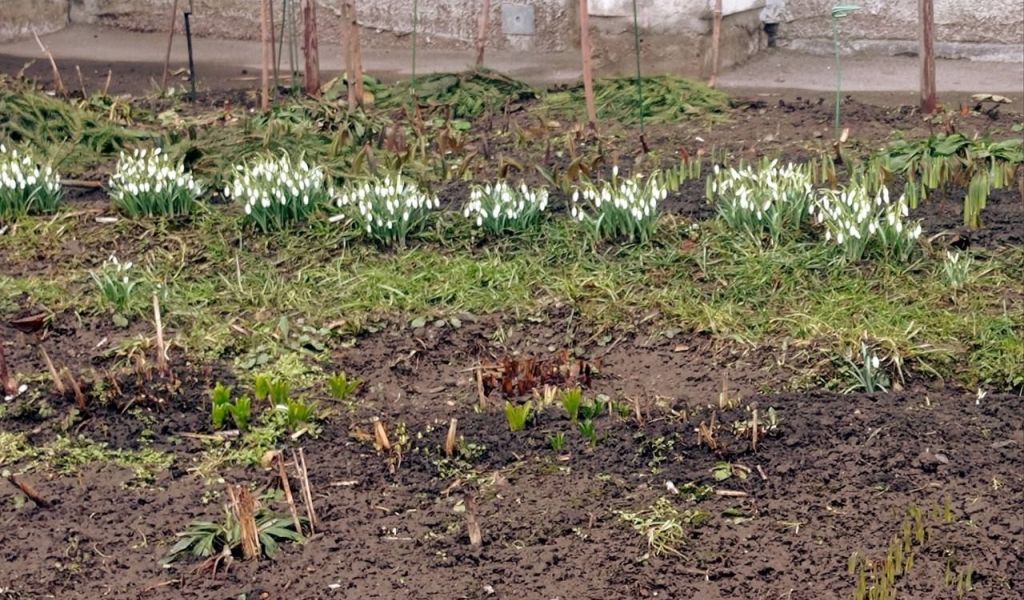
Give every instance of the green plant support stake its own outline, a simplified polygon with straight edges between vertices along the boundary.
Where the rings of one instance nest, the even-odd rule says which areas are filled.
[[[841,104],[842,98],[841,91],[842,79],[841,74],[840,51],[840,42],[837,21],[860,9],[860,6],[850,5],[834,5],[831,10],[831,20],[834,39],[834,43],[836,64],[836,83],[837,90],[836,95],[835,118],[835,137],[838,139],[840,135],[841,117]]]

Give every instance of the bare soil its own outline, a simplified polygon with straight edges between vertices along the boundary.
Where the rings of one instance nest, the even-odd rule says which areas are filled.
[[[210,433],[204,418],[209,387],[226,378],[219,370],[176,365],[182,383],[176,392],[149,383],[140,397],[127,377],[124,389],[158,424],[150,446],[175,453],[175,464],[149,487],[131,483],[131,473],[109,466],[91,467],[72,477],[28,476],[53,507],[20,506],[0,502],[0,572],[7,598],[234,598],[239,597],[506,598],[814,598],[851,596],[856,581],[845,565],[855,551],[880,561],[912,505],[927,511],[951,502],[954,521],[929,520],[930,540],[918,550],[913,571],[897,587],[904,598],[955,598],[955,590],[943,582],[949,556],[974,569],[975,598],[1017,598],[1024,589],[1020,550],[1024,528],[1020,512],[1024,400],[1015,396],[984,397],[917,386],[897,394],[757,394],[765,357],[719,355],[707,340],[691,339],[654,343],[634,337],[605,351],[590,345],[585,350],[604,364],[591,392],[640,399],[643,422],[611,415],[598,419],[599,443],[590,448],[559,408],[546,411],[525,433],[510,434],[501,410],[474,411],[473,366],[502,351],[489,340],[492,323],[472,323],[460,328],[390,329],[361,338],[354,348],[335,354],[332,366],[379,385],[365,391],[356,411],[331,420],[318,438],[304,441],[323,529],[302,545],[286,545],[275,560],[235,564],[215,578],[195,573],[187,562],[165,570],[158,561],[190,520],[219,517],[219,502],[203,503],[221,485],[188,474],[202,444],[182,433]],[[651,556],[645,538],[617,517],[617,511],[635,511],[668,494],[665,482],[707,484],[743,495],[674,502],[707,512],[711,521],[693,531],[680,556]],[[741,409],[713,410],[724,369],[744,399],[779,412],[779,429],[761,441],[756,452],[727,431],[733,421],[747,418]],[[118,405],[91,410],[76,432],[118,447],[134,448],[145,423]],[[484,484],[441,474],[437,465],[448,419],[455,416],[466,439],[487,448],[473,466],[484,476]],[[351,430],[367,428],[371,416],[381,416],[390,428],[403,421],[417,441],[393,474],[385,456],[351,436]],[[540,325],[520,331],[506,342],[513,349],[544,354],[547,343],[565,340],[555,329]],[[470,547],[458,505],[477,484],[482,547]],[[714,410],[725,427],[719,437],[725,447],[716,452],[697,444],[694,428]],[[52,438],[55,423],[7,419],[5,429],[30,432],[38,444]],[[752,469],[748,479],[713,480],[711,469],[723,459]],[[235,469],[226,476],[229,481],[272,485],[275,475],[257,468]],[[552,451],[547,438],[562,431],[569,442],[563,451]],[[652,440],[670,440],[671,448],[657,456]]]

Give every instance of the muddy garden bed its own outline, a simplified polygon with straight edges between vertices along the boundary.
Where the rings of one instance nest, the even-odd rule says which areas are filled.
[[[246,484],[262,491],[278,488],[277,469],[216,459],[232,445],[210,426],[210,390],[220,383],[247,390],[257,369],[229,346],[214,357],[174,344],[170,376],[157,374],[138,356],[151,356],[152,325],[144,318],[118,328],[106,314],[68,309],[50,315],[46,343],[55,362],[93,376],[86,406],[49,392],[45,364],[10,321],[42,309],[29,289],[0,312],[0,337],[12,366],[34,391],[4,404],[0,434],[32,447],[0,447],[0,468],[13,471],[51,505],[41,507],[5,481],[0,494],[0,599],[69,598],[394,598],[623,599],[632,598],[779,599],[855,598],[862,576],[871,581],[891,556],[894,541],[911,560],[894,580],[898,598],[1018,598],[1024,593],[1024,399],[1019,388],[988,392],[910,369],[891,393],[841,393],[814,341],[747,343],[723,333],[646,327],[660,316],[643,313],[613,327],[592,325],[570,302],[555,302],[538,311],[435,315],[414,321],[388,307],[360,323],[307,324],[344,332],[306,340],[296,352],[322,373],[343,372],[363,383],[351,402],[332,402],[313,381],[296,386],[317,396],[322,417],[314,431],[281,440],[281,448],[303,448],[319,527],[305,541],[283,544],[273,560],[225,560],[214,573],[198,559],[161,564],[180,533],[193,521],[223,519],[226,484]],[[99,264],[108,254],[181,256],[182,269],[208,267],[206,255],[192,247],[190,223],[140,228],[114,239],[96,218],[115,214],[104,191],[71,189],[67,231],[39,242],[30,255],[0,257],[0,274],[11,280],[52,277],[65,264]],[[831,109],[817,100],[775,101],[734,101],[726,123],[649,126],[646,142],[669,155],[695,139],[745,158],[779,154],[801,160],[829,133]],[[548,359],[565,350],[590,363],[596,372],[584,390],[587,399],[605,396],[616,404],[594,419],[595,436],[589,441],[557,403],[538,411],[526,431],[511,433],[500,390],[484,393],[479,367],[511,357]],[[1024,244],[1024,205],[1015,189],[993,191],[978,231],[962,227],[963,189],[938,195],[915,211],[935,252],[949,247],[977,250],[986,257]],[[846,116],[864,147],[881,144],[895,129],[913,138],[936,130],[911,110],[849,102]],[[663,204],[674,220],[699,221],[714,217],[701,180],[686,183]],[[272,307],[255,307],[230,323],[249,351],[258,339],[284,338]],[[958,125],[1005,136],[1013,121],[973,115]],[[631,128],[614,133],[611,152],[626,160],[636,152]],[[404,448],[400,454],[375,448],[373,431],[377,419]],[[448,205],[467,195],[461,181],[434,190]],[[459,451],[445,456],[446,435],[452,418],[458,419]],[[683,533],[671,548],[658,545],[668,526],[682,523]],[[1004,316],[1014,324],[1021,297],[1003,297]],[[481,542],[471,543],[472,520],[479,526]],[[13,453],[45,448],[31,460]],[[215,95],[203,101],[219,110],[223,99]],[[232,286],[230,272],[217,285]]]

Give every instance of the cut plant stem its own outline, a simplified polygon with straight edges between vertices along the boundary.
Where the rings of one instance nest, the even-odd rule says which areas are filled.
[[[256,509],[256,500],[248,486],[236,485],[227,488],[232,510],[239,526],[242,551],[246,560],[258,559],[261,553],[258,530],[255,519]]]
[[[171,53],[172,49],[175,30],[176,18],[178,7],[178,0],[173,0],[171,15],[168,33],[168,39],[163,70],[161,88],[161,92],[166,93]],[[109,82],[109,74],[108,79]]]
[[[52,54],[44,45],[41,41],[37,33],[33,30],[33,35],[40,49],[47,57],[51,66],[54,78],[54,82],[58,93],[62,95],[66,95],[66,90],[58,68]]]
[[[42,358],[51,376],[51,378],[54,384],[55,391],[61,396],[65,395],[67,390],[62,381],[61,377],[41,342],[38,342],[38,348]]]
[[[450,421],[449,427],[445,443],[445,455],[450,458],[454,455],[457,445],[456,438],[458,419],[453,417]]]
[[[156,353],[157,351],[156,363],[158,371],[161,375],[165,376],[169,375],[169,367],[164,340],[162,323],[160,305],[158,296],[155,292],[153,295],[153,304],[154,318],[156,330]]]
[[[381,450],[386,451],[390,451],[392,448],[385,428],[383,422],[378,418],[374,420],[374,437],[376,446]]]
[[[482,532],[477,518],[478,508],[474,494],[468,494],[465,498],[464,502],[466,510],[466,520],[467,532],[471,545],[479,548],[482,544]]]
[[[3,387],[4,395],[11,396],[15,395],[17,392],[18,386],[17,382],[10,373],[2,345],[0,345],[0,384]]]
[[[29,484],[11,473],[7,473],[6,478],[10,483],[16,487],[29,499],[41,508],[47,509],[51,507],[51,503],[44,498]]]
[[[276,453],[276,461],[278,465],[279,476],[287,504],[297,532],[302,533],[301,523],[295,503],[285,466],[284,454],[278,450]]]
[[[292,452],[293,459],[300,477],[301,486],[301,492],[303,497],[310,529],[310,535],[315,535],[315,527],[319,527],[319,522],[314,509],[311,486],[308,475],[308,470],[305,459],[304,449],[300,448],[296,457],[294,449]]]
[[[85,409],[87,405],[87,400],[77,380],[66,367],[64,372],[72,388],[76,402],[76,407],[81,410]]]

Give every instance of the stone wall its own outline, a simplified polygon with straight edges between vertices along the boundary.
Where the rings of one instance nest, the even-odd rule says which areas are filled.
[[[33,30],[41,35],[61,29],[68,23],[69,17],[67,0],[0,0],[0,41],[4,41],[32,36]]]

